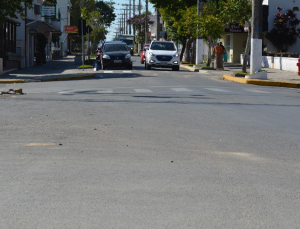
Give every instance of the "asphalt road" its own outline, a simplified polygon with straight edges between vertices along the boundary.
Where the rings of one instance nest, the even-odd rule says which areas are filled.
[[[174,228],[299,228],[300,222],[300,143],[299,119],[300,109],[300,89],[265,87],[241,84],[220,80],[212,72],[198,73],[185,71],[173,72],[168,69],[154,69],[147,72],[135,57],[134,69],[130,71],[120,69],[98,70],[95,79],[13,85],[22,88],[25,95],[0,95],[1,110],[0,167],[0,228]]]

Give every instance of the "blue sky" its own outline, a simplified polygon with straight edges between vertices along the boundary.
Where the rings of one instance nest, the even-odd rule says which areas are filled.
[[[109,33],[107,35],[107,40],[112,40],[115,36],[115,32],[117,31],[118,27],[118,22],[120,21],[117,19],[121,17],[117,14],[123,13],[124,8],[126,8],[126,6],[122,6],[122,4],[128,4],[129,6],[130,0],[114,0],[112,1],[116,3],[114,6],[115,8],[115,13],[117,16],[116,20],[112,23],[114,23],[111,28],[108,28]],[[152,4],[148,1],[148,10],[152,12],[154,15],[154,8]],[[141,0],[142,10],[142,12],[145,11],[146,0]],[[135,0],[135,5],[137,5],[139,4],[139,0]],[[136,13],[138,13],[137,6],[136,8]],[[131,4],[133,5],[133,0],[131,0]]]

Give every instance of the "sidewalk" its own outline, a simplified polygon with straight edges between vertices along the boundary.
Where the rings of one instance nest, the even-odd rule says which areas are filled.
[[[237,63],[224,63],[224,69],[223,71],[219,70],[200,70],[200,75],[202,71],[213,71],[214,75],[220,79],[228,80],[230,81],[248,84],[253,84],[267,86],[292,87],[290,88],[300,88],[300,76],[295,72],[286,71],[274,69],[267,68],[263,68],[263,70],[267,71],[267,80],[251,79],[245,79],[245,77],[234,76],[233,73],[240,72],[242,71],[242,65]],[[185,65],[181,65],[181,69],[182,68],[192,71],[199,71],[199,69]],[[247,68],[247,72],[249,72],[249,65]]]
[[[80,79],[85,78],[94,78],[94,73],[93,69],[78,69],[78,65],[74,65],[74,55],[70,55],[56,60],[49,61],[45,64],[40,66],[33,66],[28,68],[20,69],[7,73],[0,75],[0,84],[16,83],[35,82],[55,81],[60,80]]]

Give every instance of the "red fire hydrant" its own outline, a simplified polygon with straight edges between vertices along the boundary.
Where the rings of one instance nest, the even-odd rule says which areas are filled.
[[[298,67],[298,75],[300,75],[300,59],[299,57],[297,65]]]

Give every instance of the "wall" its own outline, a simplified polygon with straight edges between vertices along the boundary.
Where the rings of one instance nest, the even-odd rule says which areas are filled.
[[[297,64],[298,62],[298,58],[282,57],[264,56],[262,56],[262,62],[261,64],[262,68],[266,68],[282,70],[287,71],[298,72],[298,68]],[[242,58],[242,53],[240,56],[240,61],[241,65],[243,63]],[[248,65],[250,65],[250,57],[247,59],[249,60]]]

